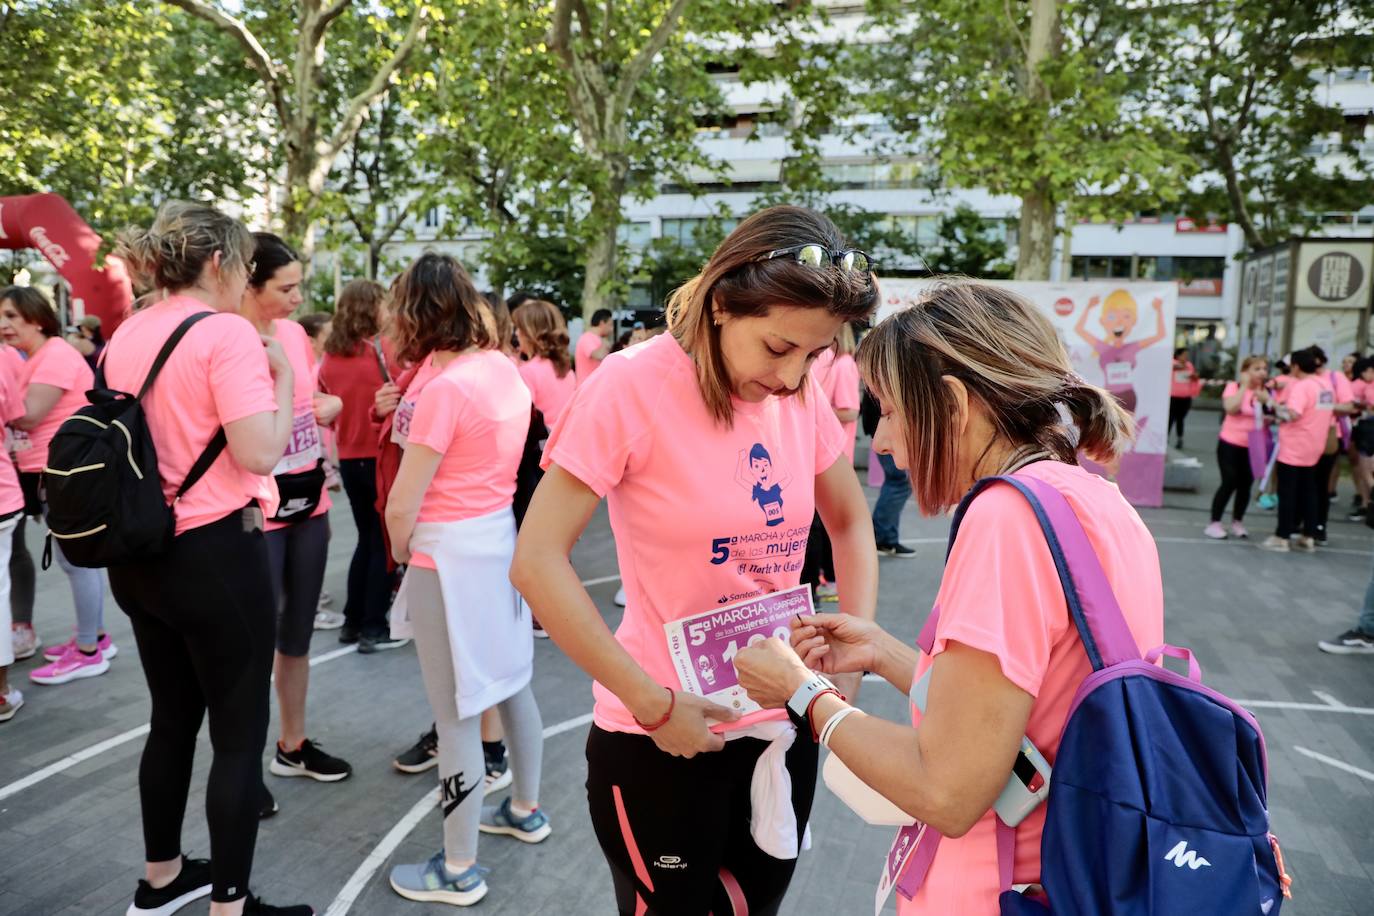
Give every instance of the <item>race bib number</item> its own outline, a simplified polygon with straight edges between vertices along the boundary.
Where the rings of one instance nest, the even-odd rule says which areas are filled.
[[[1106,385],[1111,386],[1125,386],[1131,384],[1133,367],[1127,362],[1111,362],[1105,368]]]
[[[732,659],[740,650],[774,636],[790,640],[790,622],[799,614],[811,614],[813,610],[809,585],[801,585],[796,587],[708,611],[665,624],[664,628],[671,658],[683,690],[736,710],[742,714],[760,711],[761,707],[752,701],[738,682]]]
[[[911,900],[924,882],[933,859],[938,840],[934,835],[928,835],[927,825],[919,822],[900,829],[886,857],[875,895],[875,916],[880,915],[895,886],[904,899]]]
[[[8,452],[12,453],[17,453],[32,448],[32,442],[28,432],[8,427],[6,429],[5,446]]]
[[[1318,397],[1317,404],[1317,409],[1324,410],[1334,410],[1335,403],[1333,391],[1322,389]]]
[[[318,426],[312,409],[294,416],[291,435],[285,453],[273,471],[273,475],[287,474],[315,465],[322,456],[321,440]]]
[[[1187,384],[1192,382],[1192,376],[1190,371],[1186,370],[1179,370],[1174,373],[1174,381],[1180,384]]]
[[[404,447],[408,441],[410,427],[416,405],[415,401],[408,401],[403,399],[398,404],[395,411],[391,431],[391,442]]]

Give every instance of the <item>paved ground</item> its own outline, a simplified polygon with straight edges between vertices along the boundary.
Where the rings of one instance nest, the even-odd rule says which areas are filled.
[[[1369,577],[1374,535],[1362,526],[1334,520],[1331,547],[1314,556],[1265,554],[1245,544],[1202,540],[1208,493],[1168,493],[1165,508],[1142,513],[1157,538],[1166,587],[1169,639],[1198,651],[1209,684],[1252,703],[1269,741],[1271,815],[1296,881],[1296,897],[1285,914],[1374,914],[1374,658],[1332,658],[1316,651],[1315,640],[1348,628]],[[148,703],[127,621],[111,601],[107,617],[121,653],[108,676],[60,687],[29,685],[26,661],[12,669],[29,703],[0,733],[0,913],[36,916],[123,914],[142,866],[136,773]],[[384,882],[391,862],[425,859],[438,845],[439,818],[424,802],[434,785],[433,776],[401,776],[388,765],[430,722],[411,648],[375,655],[340,654],[332,633],[315,634],[310,734],[355,765],[355,778],[333,786],[267,776],[283,811],[260,830],[254,886],[271,901],[309,900],[322,914],[415,914],[448,910],[401,901]],[[589,683],[548,641],[537,644],[536,691],[548,737],[543,804],[553,818],[556,834],[539,848],[500,839],[483,840],[482,860],[493,868],[491,893],[477,910],[494,915],[613,913],[609,879],[591,833],[583,797],[585,718],[591,706]],[[888,835],[863,825],[823,790],[818,795],[814,850],[803,856],[784,913],[833,915],[871,913],[872,888]],[[919,519],[909,506],[902,532],[920,551],[914,561],[882,561],[880,621],[911,641],[939,582],[945,521]],[[612,625],[615,561],[603,512],[575,552],[576,564]],[[42,574],[37,628],[47,642],[65,639],[71,623],[70,600],[59,572]],[[338,508],[327,588],[340,599],[353,536],[347,512]],[[1188,449],[1207,463],[1204,488],[1211,487],[1216,414],[1194,413]],[[202,792],[193,792],[184,843],[194,855],[207,853]],[[902,699],[883,684],[870,684],[861,701],[871,711],[900,718]],[[203,732],[196,785],[203,787],[210,749]],[[1258,535],[1273,526],[1273,514],[1254,511],[1250,522]],[[1299,747],[1356,770],[1304,755]]]

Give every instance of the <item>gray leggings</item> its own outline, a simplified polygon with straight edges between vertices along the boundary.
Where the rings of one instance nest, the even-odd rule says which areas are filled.
[[[104,575],[100,569],[80,567],[70,565],[57,542],[54,555],[60,567],[68,577],[77,617],[76,638],[81,645],[96,644],[100,632],[104,632],[103,615]],[[36,569],[25,538],[28,519],[22,516],[11,536],[13,549],[8,563],[12,588],[9,600],[14,624],[32,624],[36,586]]]
[[[480,729],[480,714],[460,720],[456,702],[456,685],[444,607],[437,572],[412,566],[406,572],[408,601],[422,677],[438,733],[439,767],[445,855],[451,861],[476,860],[485,771]],[[505,729],[514,780],[512,798],[537,801],[541,775],[543,743],[542,720],[529,684],[497,706]]]

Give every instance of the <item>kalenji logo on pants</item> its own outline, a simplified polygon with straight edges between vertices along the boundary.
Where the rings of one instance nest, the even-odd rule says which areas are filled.
[[[655,867],[672,870],[685,869],[689,866],[678,856],[668,855],[662,855],[653,863]]]
[[[1194,851],[1188,849],[1186,841],[1181,841],[1164,856],[1165,861],[1171,861],[1176,867],[1181,868],[1186,865],[1192,870],[1211,865],[1209,861],[1199,855]]]

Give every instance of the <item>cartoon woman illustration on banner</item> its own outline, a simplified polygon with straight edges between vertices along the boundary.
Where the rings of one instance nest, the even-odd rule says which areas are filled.
[[[770,454],[761,443],[755,443],[746,454],[742,449],[736,471],[736,482],[751,490],[751,499],[758,504],[763,513],[767,527],[773,527],[784,522],[782,490],[790,481],[790,475],[784,474],[781,480],[775,478],[775,469]]]
[[[1075,328],[1076,333],[1097,352],[1105,380],[1105,386],[1127,410],[1134,413],[1137,402],[1137,395],[1133,383],[1138,354],[1143,350],[1164,340],[1166,333],[1162,298],[1155,298],[1151,303],[1156,315],[1156,331],[1154,335],[1143,340],[1131,342],[1127,340],[1138,322],[1138,306],[1131,294],[1122,288],[1109,293],[1103,305],[1101,324],[1106,336],[1102,339],[1096,338],[1086,329],[1089,313],[1102,301],[1096,295],[1090,299]]]

